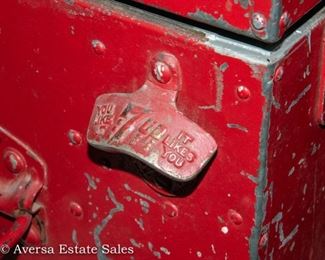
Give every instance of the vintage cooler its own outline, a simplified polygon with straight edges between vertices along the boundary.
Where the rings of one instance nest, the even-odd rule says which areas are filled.
[[[0,219],[0,250],[5,259],[250,259],[323,259],[325,254],[325,174],[324,83],[325,9],[316,1],[230,1],[142,1],[142,5],[130,1],[70,0],[7,0],[0,3]],[[176,13],[212,25],[208,26],[180,17]],[[223,30],[217,27],[257,38],[261,42]],[[262,25],[262,29],[252,29],[256,15],[260,15],[256,25]],[[149,4],[171,12],[163,12],[143,4]],[[288,17],[283,29],[280,24],[284,15]]]

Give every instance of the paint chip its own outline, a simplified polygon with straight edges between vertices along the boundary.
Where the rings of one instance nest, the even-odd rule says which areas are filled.
[[[170,255],[171,253],[168,249],[164,247],[160,247],[160,250],[167,255]]]
[[[221,232],[225,234],[226,234],[230,231],[229,230],[227,226],[224,226],[221,228]]]

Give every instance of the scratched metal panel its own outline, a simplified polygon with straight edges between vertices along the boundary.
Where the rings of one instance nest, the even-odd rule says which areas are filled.
[[[33,148],[47,164],[48,182],[38,199],[43,207],[43,218],[47,236],[42,245],[47,250],[53,249],[57,259],[75,258],[80,260],[80,255],[57,254],[59,245],[100,247],[104,245],[130,247],[134,253],[104,255],[99,252],[83,256],[87,259],[183,259],[256,259],[258,255],[263,259],[268,256],[292,258],[298,256],[303,259],[311,255],[316,259],[321,259],[324,236],[324,211],[320,208],[324,200],[324,129],[320,129],[311,111],[315,100],[319,74],[319,49],[324,26],[324,10],[291,36],[275,51],[268,51],[205,31],[183,25],[110,1],[43,1],[22,0],[1,2],[0,7],[0,112],[0,124]],[[133,92],[145,82],[148,71],[148,58],[163,50],[176,56],[182,69],[183,88],[178,95],[177,107],[188,117],[212,135],[218,143],[218,153],[197,179],[185,184],[170,181],[137,161],[127,156],[102,152],[88,146],[85,137],[93,106],[97,97],[104,93]],[[45,259],[44,255],[23,254],[20,259]],[[8,219],[0,219],[2,225],[8,226]]]
[[[325,217],[324,202],[325,198],[324,151],[324,128],[320,127],[317,115],[317,102],[324,100],[324,94],[318,91],[323,87],[324,69],[320,66],[324,61],[325,23],[323,19],[314,23],[310,22],[307,26],[315,27],[294,45],[292,49],[277,62],[276,74],[281,75],[280,80],[275,81],[272,87],[272,93],[268,93],[269,103],[269,115],[266,119],[267,129],[268,151],[265,157],[266,166],[263,175],[265,179],[260,184],[260,196],[265,198],[257,204],[266,209],[263,213],[262,209],[255,217],[261,221],[260,255],[275,259],[323,259],[325,254],[324,248],[325,240],[324,232],[325,224]],[[295,33],[303,33],[300,29]]]
[[[287,30],[296,22],[321,1],[317,0],[294,1],[290,0],[260,0],[256,1],[242,0],[221,0],[217,1],[213,0],[189,0],[185,1],[163,0],[133,0],[135,1],[158,8],[198,21],[220,28],[268,42],[275,42],[280,39]]]

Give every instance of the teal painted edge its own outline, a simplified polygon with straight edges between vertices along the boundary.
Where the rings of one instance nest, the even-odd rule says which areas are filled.
[[[272,76],[275,69],[275,65],[270,65],[267,69],[266,73],[264,74],[262,86],[262,94],[265,98],[265,103],[263,107],[263,117],[260,136],[259,159],[260,163],[258,179],[258,184],[255,190],[256,201],[255,208],[255,225],[253,226],[251,236],[249,241],[250,253],[250,259],[254,260],[259,258],[258,254],[258,250],[259,238],[261,233],[263,222],[265,217],[268,194],[265,190],[267,186],[267,176],[268,168],[267,170],[268,156],[268,146],[269,132],[271,120],[270,116],[271,112],[273,96],[273,81]]]
[[[267,36],[265,40],[266,40],[269,42],[275,42],[280,39],[279,30],[279,23],[281,18],[283,6],[282,4],[282,0],[272,0],[272,6],[270,14],[270,19],[267,25],[266,32],[267,30]]]

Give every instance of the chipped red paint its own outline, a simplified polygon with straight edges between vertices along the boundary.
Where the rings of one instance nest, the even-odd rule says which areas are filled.
[[[325,254],[324,245],[325,213],[324,209],[325,197],[325,177],[324,173],[325,151],[325,135],[324,128],[320,127],[319,120],[314,118],[314,110],[318,104],[319,98],[318,94],[323,82],[319,80],[324,76],[323,68],[318,65],[323,62],[322,49],[325,23],[324,19],[311,33],[298,42],[289,54],[281,59],[278,65],[283,67],[283,77],[274,83],[273,92],[274,104],[271,109],[270,126],[268,144],[267,184],[265,188],[265,196],[267,196],[266,212],[262,230],[265,235],[269,238],[266,246],[260,248],[260,255],[272,255],[274,259],[323,259]]]
[[[112,1],[51,1],[15,0],[1,2],[0,7],[0,112],[0,123],[36,150],[44,159],[48,168],[48,181],[39,198],[45,205],[47,239],[43,245],[57,248],[59,244],[86,246],[99,246],[104,245],[134,247],[133,257],[143,259],[161,258],[180,259],[232,259],[267,258],[306,259],[310,256],[317,260],[323,255],[324,227],[324,174],[324,129],[320,128],[313,112],[318,88],[320,43],[323,36],[324,12],[319,14],[320,22],[307,30],[311,38],[297,32],[275,51],[269,51],[245,44],[224,38],[221,45],[216,41],[217,35],[129,8]],[[86,140],[88,125],[96,98],[106,93],[132,93],[145,83],[152,68],[149,62],[154,55],[161,52],[170,53],[176,57],[182,70],[182,89],[178,91],[177,108],[189,119],[198,125],[218,141],[218,152],[199,176],[191,182],[181,183],[166,178],[132,158],[119,154],[107,153],[88,146]],[[12,224],[1,218],[0,232],[6,232]],[[283,65],[283,77],[275,77],[275,69]],[[44,259],[44,256],[24,255],[20,259]],[[78,145],[71,138],[71,129],[78,134]],[[105,258],[99,252],[86,259]],[[130,259],[131,255],[118,255],[119,259]],[[57,255],[56,259],[67,259],[66,255]],[[68,257],[80,260],[80,254]],[[237,93],[240,86],[244,87],[244,92]]]

